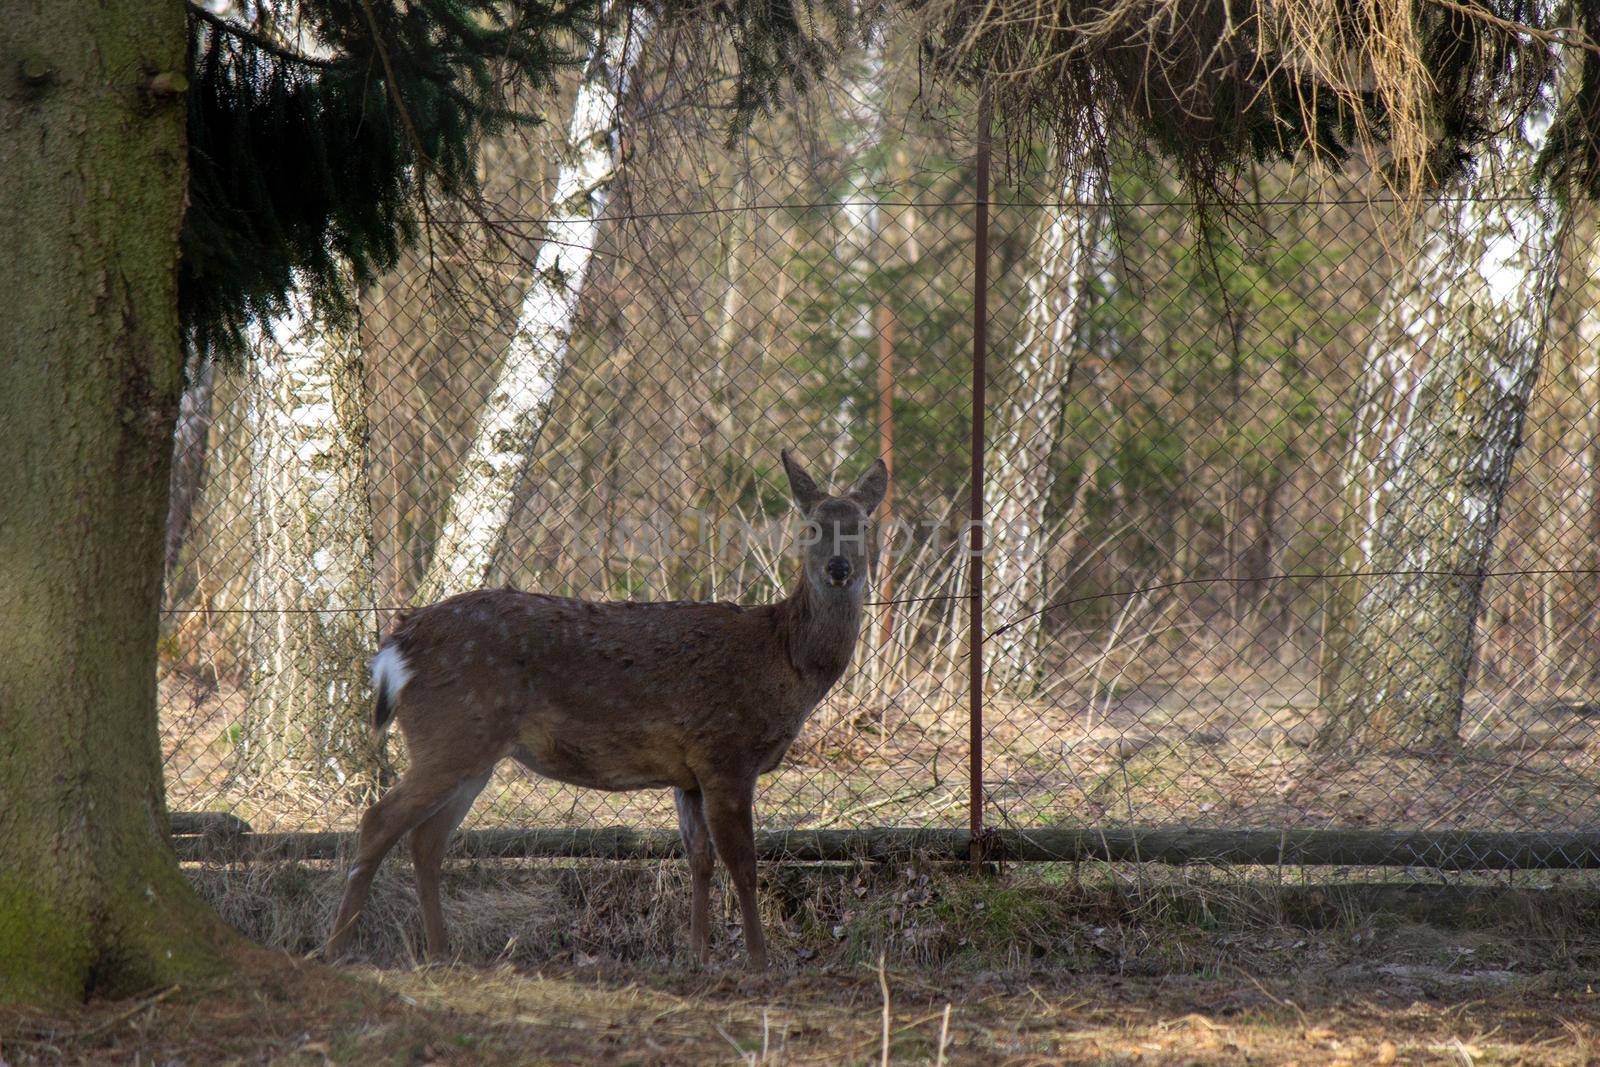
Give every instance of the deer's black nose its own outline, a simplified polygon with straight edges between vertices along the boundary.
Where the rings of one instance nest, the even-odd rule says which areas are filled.
[[[852,568],[849,560],[841,556],[836,556],[829,559],[825,568],[828,576],[836,584],[842,584],[851,576]]]

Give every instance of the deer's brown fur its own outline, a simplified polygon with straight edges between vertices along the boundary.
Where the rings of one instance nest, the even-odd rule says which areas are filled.
[[[861,623],[867,565],[866,522],[887,488],[887,473],[881,461],[845,496],[827,497],[785,452],[790,484],[815,536],[802,546],[802,575],[791,595],[777,604],[591,602],[506,589],[473,591],[432,604],[402,620],[385,641],[375,668],[380,728],[392,713],[406,741],[412,764],[399,783],[364,815],[356,858],[328,947],[331,956],[344,953],[379,861],[409,831],[430,955],[443,955],[448,943],[438,895],[438,872],[447,841],[498,763],[509,756],[540,775],[586,787],[613,790],[673,788],[692,878],[691,948],[702,961],[708,953],[709,884],[714,855],[722,856],[738,896],[751,960],[765,967],[766,951],[756,906],[752,803],[757,776],[775,768],[808,716],[848,666]]]

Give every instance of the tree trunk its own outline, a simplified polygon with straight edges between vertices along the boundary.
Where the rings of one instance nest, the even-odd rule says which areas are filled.
[[[1053,480],[1052,463],[1062,422],[1061,410],[1077,358],[1076,341],[1085,310],[1085,296],[1096,246],[1107,224],[1105,209],[1095,204],[1103,190],[1092,176],[1080,173],[1064,186],[1062,208],[1041,218],[1030,263],[1022,339],[1005,386],[1008,392],[991,455],[992,473],[986,481],[986,509],[991,525],[988,542],[992,553],[989,604],[991,629],[1010,625],[992,640],[986,673],[998,683],[1027,684],[1038,668],[1043,609],[1048,592],[1045,570],[1050,544],[1046,521]]]
[[[883,170],[882,148],[886,98],[885,45],[881,36],[873,36],[842,89],[844,129],[841,155],[848,171],[837,224],[836,253],[843,269],[839,281],[843,297],[839,311],[845,327],[839,348],[838,393],[830,451],[830,466],[837,478],[857,451],[855,435],[861,416],[857,402],[869,368],[876,365],[878,282],[882,212],[877,201]]]
[[[1364,355],[1356,389],[1340,482],[1341,510],[1336,557],[1342,575],[1332,580],[1322,643],[1318,684],[1319,702],[1333,717],[1338,715],[1343,672],[1348,659],[1358,605],[1372,580],[1364,576],[1370,569],[1387,487],[1391,483],[1399,463],[1397,451],[1409,423],[1413,380],[1423,369],[1429,336],[1411,325],[1426,321],[1433,294],[1413,262],[1394,279],[1390,302]],[[1441,245],[1430,250],[1433,255],[1447,254]]]
[[[1522,199],[1535,149],[1524,128],[1456,202],[1446,205],[1422,250],[1412,289],[1394,303],[1395,330],[1428,354],[1428,366],[1414,373],[1404,421],[1394,438],[1393,465],[1371,478],[1383,495],[1379,517],[1363,552],[1372,576],[1355,606],[1338,687],[1336,711],[1322,737],[1325,744],[1353,737],[1380,749],[1451,745],[1458,737],[1483,584],[1531,392],[1541,364],[1551,294],[1558,264],[1559,220],[1552,202]]]
[[[354,330],[332,329],[312,318],[303,294],[293,293],[288,314],[272,322],[270,336],[259,339],[249,373],[249,420],[255,436],[250,489],[256,528],[255,566],[250,588],[250,698],[242,744],[247,765],[255,775],[282,770],[357,792],[351,799],[361,801],[376,783],[377,757],[367,720],[366,660],[376,646],[373,588],[372,512],[367,481],[367,407],[361,356]]]
[[[1567,594],[1562,599],[1571,605],[1569,640],[1574,660],[1568,682],[1591,688],[1600,677],[1600,565],[1600,243],[1600,210],[1593,202],[1583,206],[1583,226],[1573,234],[1569,284],[1565,304],[1565,334],[1573,378],[1573,402],[1580,413],[1571,426],[1575,440],[1569,445],[1578,477],[1578,490],[1571,531],[1578,548],[1570,557],[1570,566],[1590,573],[1571,576]]]
[[[652,24],[642,11],[635,11],[625,27],[608,32],[590,59],[575,98],[567,135],[566,154],[557,178],[550,225],[536,255],[529,287],[522,301],[515,333],[460,469],[447,514],[430,563],[419,585],[418,597],[423,603],[485,584],[515,504],[518,483],[544,428],[558,384],[565,373],[574,321],[611,186],[620,165],[617,115]]]
[[[225,933],[184,882],[167,841],[155,689],[166,505],[174,426],[183,384],[176,269],[185,184],[183,76],[187,33],[182,5],[110,0],[23,0],[0,19],[0,55],[6,56],[0,110],[0,228],[15,237],[0,269],[9,307],[0,319],[0,449],[10,459],[0,466],[0,862],[0,1000],[55,1002],[145,990],[222,968]]]

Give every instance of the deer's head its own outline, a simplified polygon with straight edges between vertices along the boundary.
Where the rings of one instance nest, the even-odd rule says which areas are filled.
[[[822,491],[791,454],[786,449],[781,454],[793,496],[806,520],[800,543],[805,580],[818,592],[859,593],[866,578],[869,557],[868,520],[881,501],[887,489],[888,471],[882,460],[878,459],[856,485],[842,496],[832,496]]]

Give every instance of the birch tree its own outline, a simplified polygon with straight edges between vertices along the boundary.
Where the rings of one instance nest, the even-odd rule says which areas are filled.
[[[360,354],[355,331],[332,327],[313,318],[304,295],[292,294],[288,311],[260,333],[249,371],[248,420],[254,435],[250,489],[256,531],[255,566],[250,587],[250,698],[242,747],[252,771],[292,770],[338,786],[369,788],[375,784],[376,752],[367,727],[366,661],[375,645],[372,514],[366,474],[367,408]]]
[[[884,37],[875,34],[852,64],[841,89],[842,157],[846,169],[834,251],[840,262],[839,284],[842,298],[838,306],[842,324],[836,375],[838,397],[834,410],[829,459],[833,469],[838,472],[857,451],[856,436],[864,413],[858,405],[872,366],[877,370],[879,457],[892,464],[892,399],[892,378],[886,379],[887,364],[892,364],[894,325],[886,294],[878,283],[892,251],[887,247],[884,210],[878,201],[885,177],[885,133],[888,90]],[[877,598],[888,602],[879,606],[877,624],[868,628],[863,658],[863,677],[874,684],[885,661],[876,652],[886,642],[893,625],[893,580],[887,569],[891,566],[886,542],[876,561],[874,587]],[[877,516],[885,537],[893,537],[893,501],[887,494]]]
[[[419,585],[418,596],[424,603],[486,583],[512,513],[520,478],[542,434],[557,387],[566,372],[575,320],[606,204],[620,165],[618,114],[652,26],[647,13],[637,9],[623,28],[604,35],[589,59],[575,97],[551,209],[553,217],[536,254],[529,285],[520,305],[516,328],[463,460],[431,561]]]
[[[986,541],[992,551],[988,600],[992,627],[1010,626],[991,640],[987,669],[999,681],[1023,681],[1037,669],[1045,603],[1049,594],[1046,565],[1051,543],[1047,512],[1053,482],[1052,473],[1066,392],[1079,355],[1074,343],[1084,316],[1096,249],[1108,225],[1101,184],[1087,171],[1079,171],[1064,184],[1061,208],[1041,212],[1029,260],[1022,334],[1007,383],[998,434],[990,452],[991,472],[985,483],[985,510],[990,526]]]
[[[886,76],[883,38],[875,35],[842,87],[845,132],[842,153],[848,171],[840,210],[837,252],[842,268],[844,335],[840,357],[839,398],[835,413],[830,459],[832,467],[838,471],[855,451],[853,434],[857,419],[852,400],[872,356],[877,329],[876,310],[878,299],[873,283],[880,249],[881,211],[876,199],[882,176],[882,149],[886,100]]]
[[[1428,237],[1427,254],[1402,265],[1390,288],[1389,302],[1365,351],[1356,383],[1342,467],[1338,475],[1342,513],[1337,552],[1343,574],[1332,582],[1321,649],[1318,687],[1320,703],[1336,716],[1342,674],[1347,660],[1356,611],[1375,550],[1386,485],[1391,483],[1401,461],[1398,450],[1409,422],[1413,380],[1424,365],[1432,332],[1424,327],[1435,295],[1419,264],[1449,263],[1448,242],[1437,232]]]
[[[1346,476],[1353,549],[1345,561],[1374,574],[1350,600],[1350,620],[1324,745],[1354,737],[1377,748],[1434,747],[1457,740],[1470,669],[1482,590],[1530,396],[1546,346],[1548,311],[1558,266],[1559,215],[1552,200],[1528,195],[1541,121],[1529,118],[1483,159],[1479,175],[1438,206],[1402,291],[1395,293],[1387,315],[1391,352],[1370,352],[1365,379],[1377,406],[1359,415],[1349,459],[1360,469]]]

